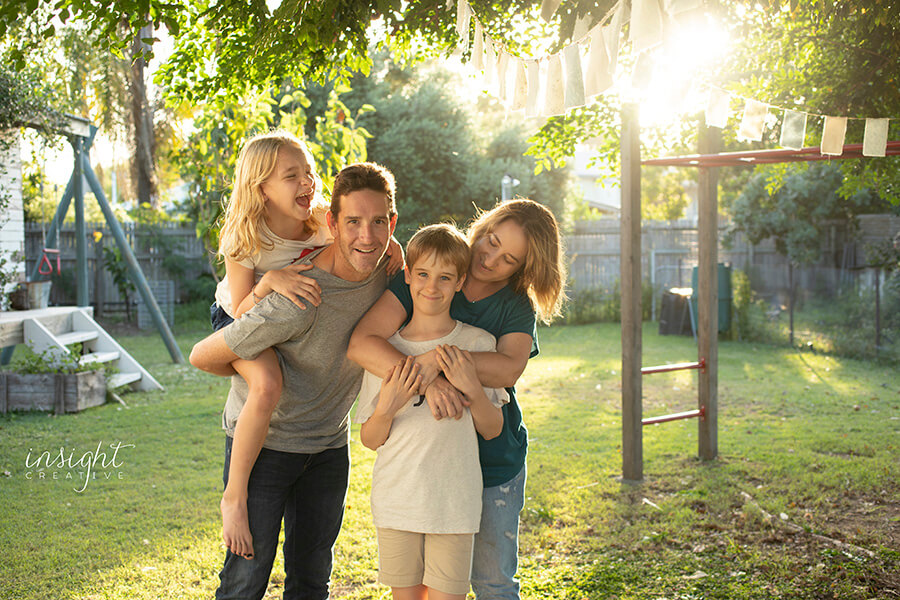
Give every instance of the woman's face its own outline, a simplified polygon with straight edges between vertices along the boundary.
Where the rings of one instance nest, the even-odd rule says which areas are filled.
[[[506,283],[514,275],[516,271],[524,266],[527,253],[527,239],[524,229],[512,219],[507,219],[499,224],[489,233],[475,242],[472,248],[472,259],[469,271],[469,277],[484,283]]]

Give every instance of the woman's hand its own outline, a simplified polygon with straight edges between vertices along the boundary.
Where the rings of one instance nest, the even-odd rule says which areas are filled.
[[[421,377],[418,372],[420,368],[415,363],[413,357],[408,357],[394,366],[383,380],[376,410],[382,415],[392,418],[402,408],[406,405],[413,396],[417,395]]]
[[[391,276],[403,269],[405,264],[403,251],[402,247],[396,239],[392,236],[389,241],[389,245],[386,253],[389,257],[389,261],[386,267],[387,274]]]
[[[466,396],[471,397],[483,390],[476,371],[474,360],[469,352],[452,345],[440,345],[435,348],[437,361],[446,378],[452,385]]]
[[[437,358],[437,353],[434,349],[425,353],[415,356],[416,364],[420,366],[421,382],[420,393],[424,394],[426,388],[441,374],[441,367],[438,363]]]
[[[261,298],[273,291],[278,293],[290,300],[300,308],[306,310],[306,306],[301,300],[301,298],[307,301],[314,306],[318,306],[321,302],[321,288],[316,280],[300,274],[313,268],[312,264],[303,264],[289,265],[281,269],[266,272],[254,288],[257,297]]]

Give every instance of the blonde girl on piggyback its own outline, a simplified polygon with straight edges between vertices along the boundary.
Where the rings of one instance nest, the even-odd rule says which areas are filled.
[[[219,283],[211,313],[213,328],[217,331],[242,315],[270,293],[280,293],[304,310],[305,302],[318,307],[321,291],[317,281],[302,275],[313,266],[294,264],[306,254],[333,241],[324,218],[327,207],[320,193],[321,186],[310,151],[296,136],[284,131],[273,131],[255,136],[246,143],[238,158],[232,194],[226,205],[224,221],[220,234],[219,253],[224,260],[226,275]],[[247,510],[247,486],[255,462],[265,439],[272,413],[281,395],[282,375],[276,352],[270,347],[253,360],[238,360],[232,363],[234,370],[246,380],[249,392],[234,431],[231,454],[226,461],[225,490],[220,504],[223,522],[223,538],[229,551],[248,560],[254,557]],[[395,273],[403,266],[403,259],[399,244],[392,240],[388,253],[392,256],[388,270]]]

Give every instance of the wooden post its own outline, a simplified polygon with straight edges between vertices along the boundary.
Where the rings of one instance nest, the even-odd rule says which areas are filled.
[[[65,414],[65,401],[66,375],[61,373],[56,373],[54,379],[54,413],[57,415]]]
[[[622,107],[621,148],[621,289],[622,363],[622,441],[623,481],[641,481],[643,477],[642,450],[642,396],[641,365],[642,361],[641,342],[641,257],[640,138],[638,105],[628,103]]]
[[[698,454],[702,460],[711,460],[717,457],[717,387],[718,295],[718,251],[717,169],[700,167],[698,177],[698,230],[699,254],[698,277],[698,357],[706,359],[706,369],[700,371],[698,379],[698,405],[705,413],[704,417],[698,420]],[[710,154],[718,151],[719,130],[709,128],[701,120],[699,140],[699,154]]]

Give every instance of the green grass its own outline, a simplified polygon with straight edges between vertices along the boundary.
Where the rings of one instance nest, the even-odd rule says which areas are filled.
[[[719,459],[709,464],[697,461],[697,422],[681,421],[644,428],[644,483],[636,485],[621,483],[620,375],[619,328],[613,323],[541,330],[542,355],[531,361],[518,388],[531,439],[526,507],[523,516],[520,573],[524,598],[618,599],[781,598],[892,598],[900,594],[900,472],[900,381],[893,367],[754,344],[720,342]],[[229,382],[172,363],[157,335],[120,335],[119,339],[166,387],[166,392],[126,394],[127,409],[113,403],[75,415],[11,414],[0,418],[0,598],[209,598],[215,589],[222,556],[218,516],[223,440],[219,417]],[[334,596],[356,599],[389,597],[388,589],[376,584],[377,552],[367,496],[374,454],[361,446],[354,428],[351,481],[344,527],[335,552]],[[82,494],[73,490],[79,481],[26,478],[27,452],[75,450],[76,457],[117,440],[125,444],[112,478],[91,480]],[[644,415],[656,415],[695,407],[697,373],[681,372],[644,377]],[[644,365],[692,359],[696,352],[691,338],[656,336],[654,323],[644,326]],[[184,355],[202,334],[201,319],[175,326]],[[270,596],[280,598],[284,567],[278,562]]]

